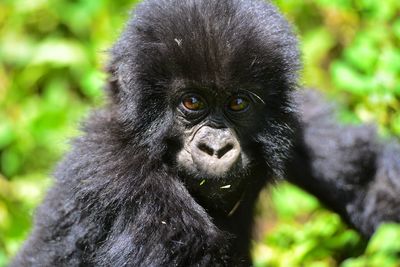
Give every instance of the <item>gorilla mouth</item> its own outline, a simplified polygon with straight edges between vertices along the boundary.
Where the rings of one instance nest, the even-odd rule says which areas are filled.
[[[209,159],[205,162],[201,160],[197,162],[197,159],[193,159],[189,153],[185,149],[178,154],[177,166],[178,168],[178,173],[183,177],[189,177],[194,180],[199,181],[205,180],[226,181],[231,181],[239,179],[248,175],[250,168],[251,170],[250,161],[245,157],[240,154],[233,164],[226,164],[222,163],[217,159]],[[186,160],[182,160],[182,158],[186,158]]]
[[[203,181],[218,181],[221,186],[233,181],[241,180],[248,176],[251,168],[250,160],[248,160],[246,156],[239,155],[233,164],[225,164],[221,163],[219,159],[210,159],[205,163],[204,161],[196,162],[198,160],[192,158],[188,151],[184,150],[178,154],[178,171],[181,177],[185,177],[186,179],[190,179],[200,183]],[[179,160],[186,157],[187,161]]]
[[[233,145],[229,144],[226,147],[222,148],[218,151],[205,146],[195,150],[191,153],[192,160],[197,169],[201,172],[215,176],[222,176],[229,172],[237,166],[240,162],[240,154],[239,149],[234,149]]]

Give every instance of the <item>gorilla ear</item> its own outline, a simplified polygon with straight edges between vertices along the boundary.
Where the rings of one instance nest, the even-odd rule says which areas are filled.
[[[120,90],[121,92],[120,86],[118,80],[118,76],[116,72],[116,69],[114,64],[108,64],[106,68],[106,72],[108,76],[107,79],[105,87],[105,91],[108,96],[113,102],[118,103],[120,100]]]

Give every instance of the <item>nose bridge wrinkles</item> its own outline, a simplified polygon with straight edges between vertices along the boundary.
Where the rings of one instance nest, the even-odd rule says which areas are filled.
[[[222,117],[217,117],[212,119],[206,124],[211,128],[216,129],[220,129],[227,128],[227,126],[226,126]]]

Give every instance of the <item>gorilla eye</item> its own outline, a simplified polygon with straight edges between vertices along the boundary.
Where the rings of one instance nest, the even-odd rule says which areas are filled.
[[[193,95],[189,95],[184,97],[183,96],[182,102],[183,106],[187,109],[189,110],[196,111],[202,110],[204,109],[206,105],[204,101],[201,97]]]
[[[237,112],[246,110],[249,106],[250,103],[248,99],[244,97],[240,96],[236,96],[231,99],[228,104],[228,108],[232,111]]]

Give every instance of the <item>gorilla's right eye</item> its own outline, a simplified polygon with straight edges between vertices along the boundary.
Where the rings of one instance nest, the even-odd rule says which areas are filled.
[[[206,105],[204,100],[199,96],[195,95],[187,95],[182,98],[182,105],[187,109],[193,111],[199,111],[205,109]]]

